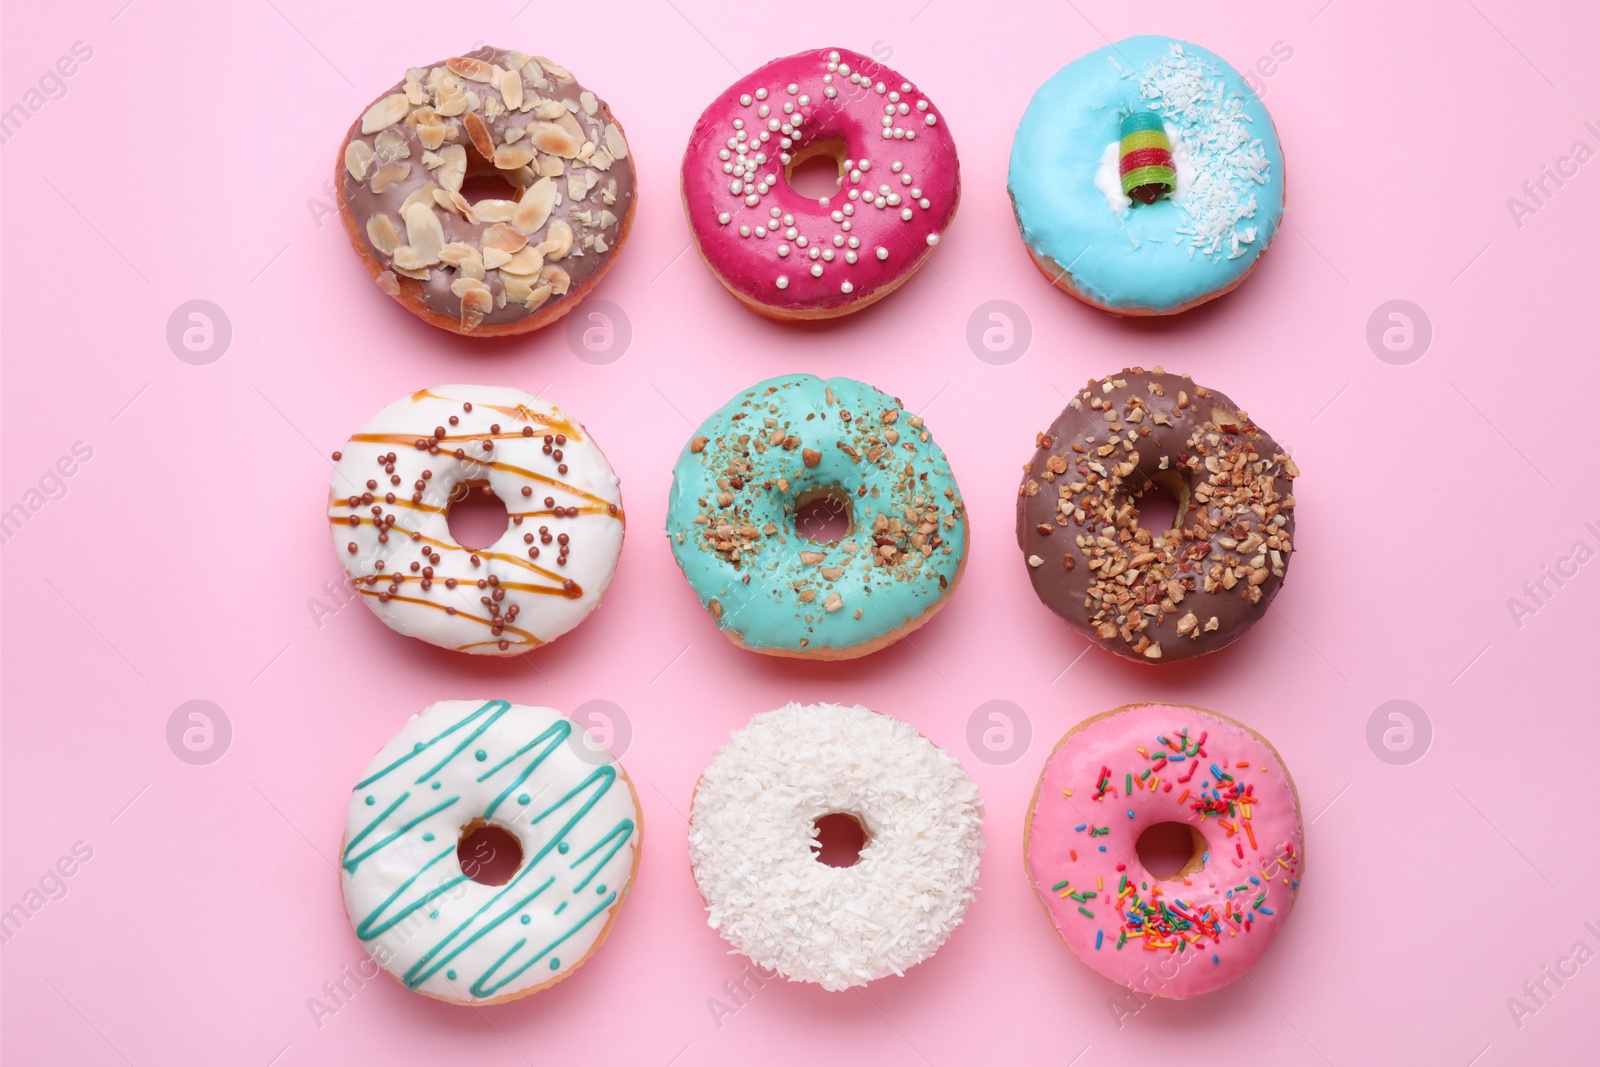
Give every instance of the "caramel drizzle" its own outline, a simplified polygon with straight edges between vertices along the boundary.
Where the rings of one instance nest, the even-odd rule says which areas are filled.
[[[547,423],[549,427],[575,441],[584,439],[576,425],[569,420],[559,420],[549,416],[540,416],[524,405],[520,404],[512,407],[474,402],[474,406],[482,406],[513,418],[520,418],[525,422],[532,423],[539,419]],[[438,399],[458,404],[467,403],[456,398],[446,396],[424,389],[412,394],[411,398],[415,403],[428,398]]]
[[[458,609],[452,611],[448,606],[424,599],[388,594],[389,600],[420,605],[446,612],[453,616],[482,624],[489,627],[500,626],[503,633],[513,633],[528,640],[515,643],[537,646],[542,645],[543,641],[530,632],[505,623],[483,618]],[[378,597],[387,591],[382,590],[359,589],[357,591],[365,596]],[[500,638],[491,641],[477,642],[458,648],[457,650],[488,644],[498,645]]]
[[[514,432],[451,434],[435,438],[431,434],[421,436],[398,433],[356,433],[349,439],[354,442],[410,446],[414,448],[418,440],[435,442],[442,445],[446,442],[463,443],[485,440],[518,440],[541,441],[543,431],[557,432],[556,427],[534,426],[535,434],[530,436],[519,431]],[[559,432],[566,433],[563,428]]]
[[[401,584],[425,580],[422,574],[376,572],[350,578],[352,583],[367,584]],[[563,588],[538,585],[532,583],[509,581],[501,581],[488,588],[499,588],[514,591],[523,591],[541,595],[554,595],[574,599],[582,593],[570,595]],[[457,579],[457,585],[452,591],[472,591],[478,588],[473,579]],[[442,585],[446,580],[436,576],[430,579],[433,584]]]
[[[396,531],[409,537],[415,534],[416,540],[453,552],[462,552],[519,566],[558,583],[564,583],[570,580],[558,574],[524,559],[509,554],[471,549],[407,529],[397,524],[389,524],[389,530]],[[582,588],[574,581],[572,591],[565,590],[564,584],[554,588],[542,587],[530,587],[530,591],[546,592],[552,595],[561,595],[571,599],[579,599],[583,594]],[[330,526],[349,525],[348,517],[329,517]],[[375,525],[375,520],[371,516],[359,517],[359,525]],[[404,578],[404,575],[390,575],[391,578]]]
[[[367,507],[371,506],[396,507],[417,511],[440,514],[446,512],[447,508],[414,501],[408,497],[402,498],[397,494],[392,504],[375,495],[373,505],[359,504],[353,506],[349,504],[349,496],[339,497],[330,493],[330,505],[352,511],[354,507]],[[347,522],[347,517],[330,514],[330,518],[340,518]]]
[[[610,504],[591,504],[580,507],[566,507],[565,515],[570,516],[574,514],[603,515],[610,515]],[[541,509],[522,511],[508,511],[508,516],[513,518],[520,517],[555,517],[555,512],[553,508],[541,508]],[[622,515],[620,507],[615,517],[622,522]]]

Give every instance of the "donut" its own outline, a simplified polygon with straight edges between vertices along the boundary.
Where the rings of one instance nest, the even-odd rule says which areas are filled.
[[[1051,283],[1089,304],[1122,316],[1170,315],[1187,310],[1234,289],[1252,271],[1279,229],[1284,203],[1284,157],[1272,119],[1259,97],[1225,60],[1196,45],[1160,36],[1137,36],[1100,48],[1068,64],[1036,91],[1017,128],[1010,159],[1008,185],[1019,230],[1031,257]]]
[[[946,231],[959,203],[960,185],[956,148],[942,113],[907,79],[872,59],[842,48],[807,51],[768,63],[731,86],[705,110],[692,132],[682,165],[682,197],[695,245],[717,279],[746,306],[767,317],[782,321],[832,318],[854,312],[890,294],[918,269]],[[832,158],[839,164],[839,192],[819,199],[803,196],[788,184],[793,167],[812,157]]]
[[[627,238],[636,205],[636,175],[622,129],[607,105],[558,64],[518,52],[487,47],[407,72],[405,78],[376,99],[352,125],[340,149],[334,184],[341,218],[354,250],[381,290],[428,324],[468,336],[489,337],[524,333],[547,325],[571,311],[600,282]],[[474,179],[504,188],[473,202],[464,183]]]
[[[340,864],[345,909],[358,938],[375,961],[412,991],[453,1003],[483,1005],[516,999],[555,984],[584,964],[606,938],[637,871],[642,831],[641,811],[632,782],[609,755],[586,744],[583,731],[559,711],[492,700],[447,700],[414,715],[374,758],[352,791]],[[513,875],[501,885],[482,884],[464,871],[458,855],[459,841],[488,824],[513,836],[522,855]]]
[[[1294,504],[1292,481],[1300,474],[1293,460],[1229,398],[1158,368],[1132,368],[1090,383],[1073,397],[1048,430],[1036,436],[1037,451],[1024,469],[1017,510],[1017,536],[1035,592],[1045,605],[1103,648],[1139,662],[1172,662],[1203,655],[1229,644],[1263,616],[1284,581],[1293,546]],[[1169,493],[1179,508],[1171,528],[1155,530],[1140,524],[1139,502],[1153,489]]]
[[[918,416],[906,412],[899,400],[856,380],[795,374],[764,380],[737,394],[702,423],[675,464],[666,527],[673,552],[693,591],[726,635],[738,646],[773,656],[834,660],[858,657],[886,647],[927,622],[954,590],[963,572],[968,543],[966,509],[947,460]],[[805,513],[812,506],[842,516],[849,524],[841,540],[827,543]]]
[[[1218,989],[1245,975],[1271,944],[1294,905],[1304,866],[1303,826],[1295,786],[1279,754],[1263,737],[1234,720],[1198,707],[1140,703],[1095,716],[1068,731],[1047,759],[1025,822],[1024,849],[1028,878],[1056,930],[1080,960],[1104,977],[1147,995],[1181,1000]],[[1140,860],[1136,844],[1147,829],[1172,824],[1188,831],[1194,852],[1178,872],[1158,878]]]
[[[597,607],[615,571],[625,531],[618,478],[584,426],[549,401],[507,386],[449,385],[415,392],[378,412],[334,456],[327,508],[334,546],[351,584],[377,616],[397,632],[457,651],[489,655],[517,655],[549,642],[572,629]],[[505,533],[486,549],[458,545],[450,533],[447,516],[452,505],[474,489],[486,489],[506,505],[509,519]]]
[[[794,704],[755,716],[718,750],[697,781],[690,813],[689,843],[692,872],[708,910],[708,924],[762,969],[838,992],[903,972],[937,952],[961,922],[975,890],[982,842],[982,797],[957,760],[901,720],[858,706]],[[844,867],[826,865],[817,856],[818,819],[839,813],[855,819],[866,838],[855,864]]]

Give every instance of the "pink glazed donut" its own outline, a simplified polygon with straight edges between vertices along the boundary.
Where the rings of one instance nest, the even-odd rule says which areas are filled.
[[[1232,719],[1196,707],[1152,704],[1127,706],[1090,718],[1068,732],[1047,760],[1027,820],[1023,845],[1029,878],[1055,928],[1077,956],[1104,977],[1147,995],[1182,1000],[1221,988],[1248,973],[1273,940],[1294,905],[1304,864],[1302,821],[1295,787],[1278,753],[1264,738]],[[1150,827],[1175,823],[1188,830],[1194,851],[1177,873],[1158,879],[1140,861],[1135,844]]]
[[[911,82],[868,57],[841,48],[805,52],[771,62],[732,85],[702,115],[692,133],[683,161],[682,192],[689,223],[700,253],[725,288],[756,312],[781,321],[832,318],[853,312],[889,294],[916,271],[937,244],[957,209],[960,187],[957,153],[943,116]],[[793,166],[814,156],[833,157],[840,167],[839,192],[819,200],[800,195],[787,181]]]

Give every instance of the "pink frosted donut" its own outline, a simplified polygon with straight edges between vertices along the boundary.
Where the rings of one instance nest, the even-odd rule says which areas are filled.
[[[1220,988],[1245,975],[1269,946],[1293,908],[1303,868],[1303,830],[1295,787],[1278,753],[1264,738],[1232,719],[1193,706],[1131,705],[1090,718],[1068,732],[1046,761],[1026,824],[1023,852],[1029,877],[1054,926],[1076,955],[1102,976],[1147,995],[1183,1000]],[[1175,823],[1187,829],[1194,845],[1190,860],[1174,874],[1158,879],[1140,861],[1135,844],[1150,827]]]
[[[957,153],[942,114],[908,79],[867,57],[842,49],[823,49],[778,59],[737,81],[706,109],[693,130],[683,161],[682,190],[689,223],[701,255],[727,289],[756,312],[780,320],[832,318],[855,311],[887,295],[914,273],[938,242],[957,209],[960,187]],[[787,180],[795,165],[815,155],[835,158],[840,168],[839,192],[821,199],[804,197]]]

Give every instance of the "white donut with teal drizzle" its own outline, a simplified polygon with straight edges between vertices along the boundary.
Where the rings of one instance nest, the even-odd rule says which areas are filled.
[[[369,955],[409,989],[454,1003],[481,1004],[512,1000],[562,980],[583,963],[605,939],[636,872],[642,831],[639,805],[630,780],[608,754],[593,749],[572,721],[556,710],[489,701],[438,702],[415,716],[379,752],[353,790],[340,859],[346,913]],[[480,884],[463,871],[456,850],[465,830],[490,823],[517,837],[522,861],[505,885]]]
[[[922,422],[895,398],[856,380],[794,374],[761,381],[728,401],[700,426],[675,465],[666,527],[673,551],[694,592],[727,636],[742,647],[776,656],[825,659],[856,658],[891,644],[926,622],[957,586],[968,546],[966,508],[946,457]],[[838,542],[817,541],[797,530],[796,514],[817,500],[841,513],[849,528]]]
[[[1037,90],[1019,125],[1012,149],[1008,182],[1018,226],[1031,255],[1052,283],[1092,305],[1123,315],[1163,315],[1181,312],[1233,289],[1253,269],[1279,229],[1284,203],[1284,154],[1271,118],[1259,97],[1226,61],[1199,46],[1159,36],[1137,36],[1097,49],[1066,66]],[[1124,195],[1118,176],[1121,119],[1148,110],[1161,117],[1177,173],[1176,188],[1147,205]]]
[[[689,846],[694,878],[708,909],[708,924],[759,966],[836,992],[899,974],[936,953],[961,922],[975,892],[982,848],[983,798],[957,759],[899,719],[858,706],[794,704],[755,716],[719,749],[697,782],[690,813]],[[817,819],[843,814],[857,821],[866,839],[853,865],[825,865],[813,852],[818,836]]]
[[[334,548],[355,592],[393,630],[436,645],[473,654],[511,656],[548,643],[578,625],[599,605],[620,557],[625,521],[617,476],[585,427],[550,401],[509,386],[448,385],[417,391],[382,409],[333,456],[336,463],[329,485],[328,512]],[[493,544],[481,549],[457,544],[447,523],[451,504],[475,488],[487,488],[506,506],[507,529]]]

